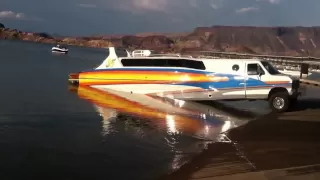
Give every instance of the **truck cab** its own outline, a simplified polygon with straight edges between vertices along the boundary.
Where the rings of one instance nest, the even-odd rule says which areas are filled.
[[[233,74],[235,78],[240,81],[240,85],[238,89],[231,92],[224,94],[230,96],[225,99],[233,100],[242,99],[241,97],[248,100],[265,100],[269,101],[269,105],[273,111],[280,112],[286,111],[288,108],[296,102],[298,97],[301,93],[299,91],[299,80],[289,76],[281,73],[271,64],[268,61],[259,59],[216,59],[212,60],[205,61],[206,70],[211,71],[218,73],[222,73]]]

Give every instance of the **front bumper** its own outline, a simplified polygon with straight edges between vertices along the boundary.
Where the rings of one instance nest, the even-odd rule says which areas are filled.
[[[294,80],[292,83],[292,88],[291,92],[292,91],[290,96],[294,97],[303,96],[306,94],[306,88],[305,86],[301,86],[300,81],[298,80]]]

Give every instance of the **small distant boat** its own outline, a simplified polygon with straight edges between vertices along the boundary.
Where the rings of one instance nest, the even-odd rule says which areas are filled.
[[[61,45],[57,45],[54,47],[52,47],[52,52],[62,53],[67,54],[68,52],[68,48],[65,46]]]

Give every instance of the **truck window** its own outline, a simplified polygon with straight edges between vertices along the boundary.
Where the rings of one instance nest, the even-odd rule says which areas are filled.
[[[272,75],[281,74],[278,70],[267,61],[261,61],[262,64],[268,72]]]
[[[256,63],[251,63],[253,64],[248,64],[247,67],[247,74],[250,75],[258,75],[260,71],[262,74],[262,75],[265,74],[264,70],[262,69],[260,65]]]

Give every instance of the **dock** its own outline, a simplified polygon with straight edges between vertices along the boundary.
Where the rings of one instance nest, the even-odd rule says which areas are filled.
[[[316,57],[308,56],[281,56],[262,54],[253,54],[245,53],[227,52],[207,51],[187,51],[189,52],[185,52],[185,54],[192,55],[198,55],[200,54],[204,56],[214,57],[223,58],[235,58],[239,59],[239,58],[243,59],[250,58],[260,58],[267,59],[280,62],[296,63],[296,62],[300,63],[303,61],[316,62],[320,62],[320,58]]]
[[[300,79],[300,83],[302,84],[316,86],[320,86],[320,79],[319,81],[304,79]]]

